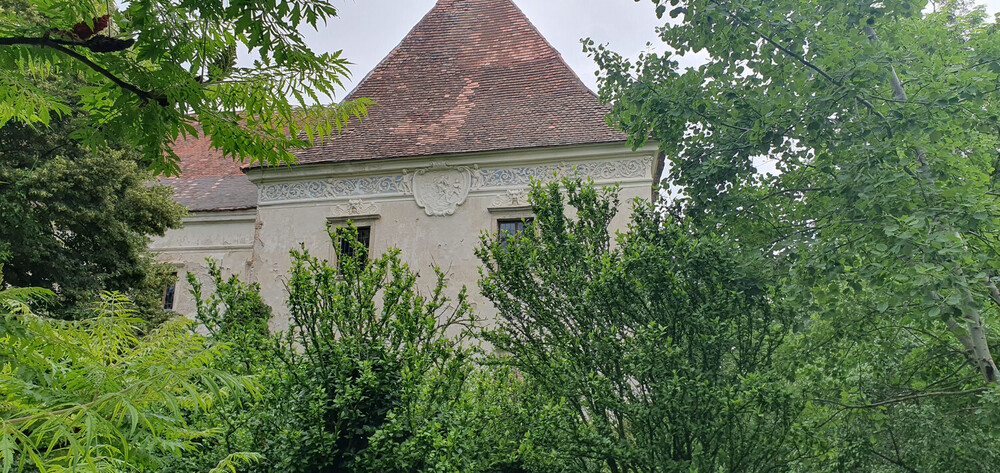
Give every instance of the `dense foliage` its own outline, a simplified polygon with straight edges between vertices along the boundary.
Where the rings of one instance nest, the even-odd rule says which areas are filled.
[[[329,105],[315,105],[331,101],[347,71],[347,62],[337,53],[315,53],[303,41],[303,31],[332,19],[337,11],[329,1],[281,0],[266,2],[135,0],[121,3],[98,0],[0,0],[0,126],[12,121],[34,126],[49,124],[52,119],[70,113],[70,105],[79,103],[86,117],[73,134],[86,145],[99,145],[110,139],[122,139],[142,150],[143,162],[158,173],[177,174],[177,157],[168,145],[180,136],[204,134],[227,157],[271,163],[292,160],[290,150],[336,132],[348,118],[364,114],[365,100]],[[38,86],[34,79],[55,73],[82,81],[70,89],[76,95],[71,99]],[[255,58],[248,67],[237,66],[237,53]]]
[[[154,471],[377,472],[450,471],[477,472],[1000,471],[1000,403],[994,349],[1000,290],[998,155],[1000,26],[961,2],[883,1],[808,1],[652,0],[655,14],[675,18],[659,34],[674,54],[704,53],[705,65],[682,70],[669,54],[646,54],[636,63],[588,42],[602,70],[601,92],[635,146],[653,137],[672,162],[664,183],[675,195],[659,207],[636,201],[627,231],[612,235],[607,228],[620,207],[613,190],[571,180],[531,187],[534,218],[520,235],[484,235],[477,253],[483,262],[480,287],[499,312],[493,326],[478,328],[463,291],[447,291],[440,271],[426,295],[397,250],[368,256],[352,227],[332,230],[336,265],[293,250],[287,308],[268,308],[255,286],[224,275],[213,265],[211,293],[192,277],[203,337],[185,320],[172,319],[150,334],[139,335],[132,306],[119,294],[105,294],[93,318],[61,323],[32,313],[53,291],[0,286],[0,470]],[[147,188],[128,151],[89,152],[62,133],[40,133],[24,122],[84,131],[85,145],[104,142],[112,131],[143,147],[146,161],[162,172],[174,169],[162,146],[198,120],[226,153],[271,161],[286,157],[298,124],[281,91],[307,83],[328,94],[343,70],[341,59],[304,50],[298,30],[335,13],[326,2],[277,1],[267,12],[254,13],[252,2],[130,2],[121,10],[88,2],[0,2],[0,63],[21,66],[28,76],[0,67],[0,229],[15,285],[42,285],[81,295],[109,285],[137,295],[150,270],[130,250],[174,219],[158,190]],[[54,64],[90,84],[77,90],[89,117],[81,127],[46,87]],[[262,55],[254,70],[232,67],[232,48],[239,43]],[[360,104],[314,111],[328,131]],[[117,52],[98,52],[97,36],[130,43]],[[272,312],[288,313],[287,328],[272,321]],[[70,257],[91,258],[75,268]]]
[[[78,112],[51,119],[48,128],[39,128],[12,121],[0,127],[0,262],[4,262],[3,275],[8,283],[21,287],[44,287],[58,290],[59,299],[53,311],[62,316],[80,315],[102,290],[126,293],[136,302],[144,318],[153,318],[160,307],[163,287],[173,271],[160,270],[148,250],[149,238],[179,225],[183,207],[171,201],[169,188],[149,185],[152,174],[138,166],[139,156],[127,143],[117,141],[92,149],[85,148],[70,136],[79,129],[82,118]],[[55,76],[38,79],[39,86],[55,95],[65,96],[66,80]]]
[[[992,390],[895,393],[885,383],[906,371],[912,384],[943,376],[939,386],[958,376],[948,362],[956,349],[930,331],[887,330],[860,300],[845,299],[837,316],[802,310],[780,285],[771,259],[637,201],[628,231],[612,236],[607,228],[618,207],[613,188],[602,192],[587,184],[571,180],[532,187],[534,219],[526,232],[502,240],[485,234],[478,252],[484,263],[481,288],[499,310],[495,325],[480,333],[492,348],[478,351],[464,294],[449,302],[441,273],[429,295],[420,295],[416,278],[394,250],[368,260],[350,227],[330,233],[356,247],[348,255],[338,243],[335,265],[295,250],[289,280],[288,329],[270,332],[272,309],[263,303],[255,286],[224,275],[212,264],[213,292],[191,279],[207,340],[190,332],[190,324],[171,320],[146,341],[135,336],[121,298],[110,297],[100,312],[122,314],[69,324],[13,315],[6,319],[5,422],[21,429],[2,442],[11,464],[100,466],[105,462],[128,462],[136,468],[168,472],[206,471],[228,465],[236,471],[294,472],[317,471],[376,472],[449,471],[489,472],[812,471],[896,471],[917,466],[950,471],[991,471],[997,464],[989,450],[1000,401]],[[26,301],[47,292],[11,289],[0,295],[8,312],[25,313]],[[882,393],[884,400],[858,401],[859,394]],[[257,396],[230,396],[233,389],[248,389]]]
[[[199,440],[217,435],[216,429],[197,429],[186,421],[182,411],[204,411],[223,399],[258,389],[251,379],[212,368],[212,361],[226,351],[226,345],[207,346],[205,338],[192,332],[192,321],[178,317],[161,325],[155,332],[140,337],[135,330],[138,322],[127,298],[108,292],[94,309],[95,317],[77,322],[56,321],[31,313],[30,302],[52,294],[40,289],[5,289],[0,296],[0,471],[135,471],[156,471],[168,458],[188,453]],[[255,460],[256,454],[233,452],[214,466],[221,468]]]
[[[519,439],[526,430],[523,416],[513,416],[503,407],[521,408],[507,387],[524,384],[510,372],[479,369],[471,362],[474,352],[467,329],[472,326],[472,315],[461,290],[456,301],[445,297],[445,276],[439,273],[430,295],[419,294],[416,275],[401,260],[397,249],[369,260],[356,240],[356,230],[349,227],[331,232],[331,238],[345,238],[356,251],[343,254],[344,246],[334,245],[339,263],[332,265],[301,250],[291,252],[294,260],[289,280],[289,328],[273,335],[266,329],[272,310],[262,303],[256,287],[232,278],[226,279],[212,266],[215,291],[205,298],[201,284],[191,279],[198,302],[198,317],[217,340],[236,347],[223,362],[230,371],[259,375],[265,389],[259,401],[221,406],[201,419],[204,424],[223,427],[223,436],[203,443],[204,454],[173,462],[166,471],[201,470],[238,449],[260,452],[264,458],[254,471],[289,472],[343,471],[503,471],[508,465],[519,465]]]
[[[795,381],[811,394],[810,425],[825,446],[816,446],[815,463],[801,466],[806,471],[993,471],[1000,465],[994,446],[1000,435],[995,425],[996,325],[1000,296],[995,284],[1000,268],[1000,202],[997,197],[1000,26],[963,2],[885,1],[804,1],[654,0],[656,15],[672,17],[659,33],[666,47],[678,55],[700,52],[708,58],[700,68],[680,69],[671,54],[647,54],[635,63],[589,42],[603,72],[601,94],[613,103],[613,118],[637,144],[654,137],[672,162],[665,183],[681,192],[671,203],[671,212],[727,237],[745,252],[759,252],[769,258],[783,294],[811,316],[785,348],[795,367]]]
[[[619,204],[612,194],[601,194],[592,186],[566,181],[532,188],[534,219],[530,231],[505,244],[486,234],[479,255],[484,261],[482,289],[500,311],[496,326],[486,338],[507,355],[503,360],[535,381],[542,394],[573,420],[547,433],[546,442],[574,457],[577,471],[606,469],[612,472],[653,471],[770,471],[782,467],[794,448],[788,442],[800,406],[787,381],[774,368],[772,358],[789,327],[792,315],[774,304],[778,297],[767,284],[759,256],[737,254],[722,238],[698,235],[643,203],[637,206],[628,232],[614,239],[607,228]]]
[[[369,450],[392,450],[399,444],[408,444],[416,458],[401,458],[397,461],[434,461],[420,452],[419,416],[435,416],[436,406],[423,404],[441,396],[447,400],[455,395],[453,377],[462,375],[461,336],[446,337],[446,329],[469,320],[470,312],[463,297],[449,305],[443,294],[443,275],[431,295],[424,297],[416,292],[416,277],[400,260],[396,250],[369,261],[339,253],[340,264],[334,266],[296,250],[289,283],[290,328],[278,343],[280,363],[274,388],[275,418],[284,422],[259,427],[270,441],[264,451],[273,462],[274,471],[300,472],[381,470],[370,463],[397,460],[368,455]]]

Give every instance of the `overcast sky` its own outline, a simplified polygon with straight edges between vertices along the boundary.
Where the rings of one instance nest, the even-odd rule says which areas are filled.
[[[514,0],[517,5],[589,87],[596,91],[595,64],[582,51],[581,38],[589,37],[599,43],[609,43],[612,49],[627,56],[634,57],[644,50],[648,42],[658,45],[655,29],[661,23],[656,18],[650,0]],[[435,4],[435,0],[332,0],[338,11],[338,16],[319,32],[309,32],[307,38],[311,46],[322,51],[344,50],[344,57],[355,64],[351,67],[353,83],[347,84],[348,91],[401,41],[407,33]],[[984,1],[990,13],[1000,10],[1000,0]]]

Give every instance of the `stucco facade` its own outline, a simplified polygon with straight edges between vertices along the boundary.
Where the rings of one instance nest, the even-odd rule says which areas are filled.
[[[612,231],[626,229],[633,199],[650,199],[658,164],[653,147],[632,151],[619,143],[508,152],[491,152],[433,158],[405,159],[368,163],[340,163],[248,171],[248,178],[260,189],[257,209],[193,213],[184,219],[184,226],[159,238],[150,246],[161,261],[176,265],[180,274],[190,272],[206,282],[208,257],[218,261],[222,271],[260,284],[263,298],[277,311],[273,329],[286,328],[284,279],[291,264],[289,250],[303,244],[313,255],[334,262],[335,251],[326,229],[351,220],[355,225],[371,227],[370,253],[379,254],[391,247],[400,248],[404,260],[421,275],[427,289],[433,282],[433,266],[448,273],[450,293],[464,285],[469,288],[470,299],[480,316],[488,319],[496,312],[477,290],[479,262],[474,253],[483,233],[497,234],[499,220],[532,217],[526,191],[532,179],[543,181],[575,176],[592,180],[599,186],[617,185],[623,207],[612,223]],[[175,294],[174,311],[193,315],[194,302],[182,277]]]
[[[483,232],[497,234],[499,220],[532,216],[526,195],[531,179],[549,180],[565,176],[591,178],[599,185],[620,184],[621,202],[650,198],[656,164],[651,148],[632,152],[620,144],[510,152],[476,153],[437,160],[433,157],[361,164],[343,163],[250,172],[249,177],[260,189],[257,236],[254,246],[252,277],[261,284],[263,298],[274,307],[284,307],[284,285],[272,283],[285,275],[290,265],[289,248],[302,243],[315,256],[333,261],[335,251],[325,228],[352,220],[355,225],[371,226],[370,251],[377,255],[391,247],[400,248],[404,261],[421,274],[424,284],[433,284],[433,267],[438,266],[448,274],[452,293],[465,284],[481,317],[489,318],[495,313],[491,305],[478,294],[477,285],[479,262],[474,253]],[[613,222],[614,229],[625,229],[629,213],[627,207]],[[280,316],[275,328],[283,328]]]
[[[208,281],[208,257],[216,261],[223,272],[228,275],[237,275],[244,280],[251,279],[250,265],[253,258],[254,244],[254,231],[256,220],[256,209],[192,213],[183,219],[182,228],[170,230],[162,237],[154,239],[149,247],[157,256],[158,260],[175,266],[179,277],[174,292],[173,311],[189,316],[195,314],[195,301],[189,292],[190,288],[184,276],[189,272],[195,274],[203,283]]]

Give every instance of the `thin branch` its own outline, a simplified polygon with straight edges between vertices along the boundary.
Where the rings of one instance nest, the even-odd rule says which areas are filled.
[[[135,94],[145,101],[157,103],[165,108],[169,103],[166,98],[143,90],[132,84],[127,82],[116,76],[110,71],[74,50],[65,45],[81,45],[78,43],[46,37],[39,38],[23,37],[13,37],[11,38],[0,38],[0,46],[11,45],[31,45],[51,48],[61,52],[79,61],[96,72],[102,75],[120,87]]]
[[[989,59],[978,62],[967,66],[963,68],[950,71],[951,74],[955,74],[980,66],[1000,61],[1000,58],[992,58],[994,59]]]
[[[761,38],[782,52],[803,65],[811,69],[832,83],[840,87],[845,87],[843,82],[833,77],[810,61],[779,43],[766,34],[739,18],[736,13],[730,10],[717,1],[713,1],[713,3],[725,9],[729,16],[738,23],[746,27]],[[855,100],[865,106],[871,113],[884,120],[885,116],[878,112],[870,101],[860,96],[856,96]]]
[[[839,86],[843,86],[843,83],[831,76],[826,72],[808,60],[780,44],[770,37],[744,21],[737,16],[735,12],[731,11],[720,3],[716,1],[712,2],[719,6],[725,8],[730,17],[747,28],[773,46],[802,64],[816,72],[831,82]]]
[[[820,188],[791,188],[775,191],[759,199],[762,200],[766,200],[783,194],[794,193],[816,192],[820,192],[832,190],[832,188],[826,187],[822,187]]]
[[[910,473],[919,473],[918,471],[909,466],[904,464],[901,460],[898,459],[899,456],[898,447],[896,453],[897,459],[892,459],[885,455],[874,449],[872,451],[874,454],[889,463],[897,466],[906,471]],[[894,437],[892,440],[894,449],[896,447]],[[891,430],[890,432],[890,438],[891,436]]]
[[[720,121],[714,123],[709,117],[704,114],[694,111],[695,115],[697,115],[703,118],[710,123],[720,125],[724,127],[747,133],[753,131],[749,129]]]
[[[993,388],[989,387],[975,388],[977,389],[954,391],[918,393],[896,398],[869,404],[848,405],[835,401],[820,399],[814,399],[814,401],[836,405],[846,409],[870,409],[902,402],[924,398],[939,397],[945,397],[975,394],[983,392]]]
[[[47,36],[39,38],[35,37],[9,37],[0,38],[0,45],[27,45],[48,46],[55,44],[73,46],[83,44],[79,41],[73,41],[54,38]]]

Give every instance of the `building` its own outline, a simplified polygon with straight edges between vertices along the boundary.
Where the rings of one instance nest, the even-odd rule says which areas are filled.
[[[315,255],[332,259],[334,252],[326,227],[351,220],[368,234],[371,253],[397,246],[411,267],[425,275],[434,264],[447,271],[453,290],[464,284],[470,288],[471,300],[487,318],[494,310],[475,290],[479,263],[473,252],[482,231],[493,232],[531,215],[525,192],[531,180],[577,175],[602,184],[619,183],[622,203],[637,197],[649,199],[663,165],[653,146],[633,151],[625,145],[625,135],[609,127],[603,118],[607,110],[510,0],[441,0],[365,78],[348,97],[371,97],[377,102],[364,122],[350,124],[337,136],[298,154],[295,165],[242,169],[210,150],[203,139],[180,143],[175,151],[182,157],[180,178],[164,179],[191,212],[182,229],[171,231],[152,246],[162,259],[201,276],[206,272],[205,256],[219,260],[223,270],[260,283],[264,299],[280,312],[285,299],[283,279],[291,263],[288,250],[302,243]],[[184,283],[177,288],[174,309],[185,314],[194,310]],[[623,209],[612,225],[622,229],[627,223],[628,209]],[[274,328],[284,328],[280,314]]]

